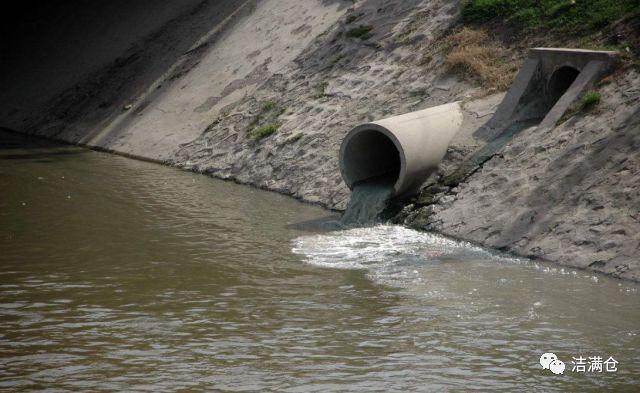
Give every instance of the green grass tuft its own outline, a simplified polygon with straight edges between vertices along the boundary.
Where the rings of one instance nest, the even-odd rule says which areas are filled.
[[[250,133],[251,138],[255,140],[260,140],[265,138],[277,132],[281,124],[276,123],[272,123],[268,124],[258,127],[254,128]]]
[[[276,103],[274,101],[270,100],[263,103],[262,110],[265,112],[270,111],[276,107]]]
[[[587,112],[592,110],[600,104],[601,100],[601,94],[596,91],[590,91],[583,95],[581,99],[575,103],[566,111],[558,122],[560,124],[565,122],[580,112]]]
[[[581,98],[579,106],[580,110],[587,111],[592,109],[596,107],[601,101],[601,94],[595,91],[588,92]]]

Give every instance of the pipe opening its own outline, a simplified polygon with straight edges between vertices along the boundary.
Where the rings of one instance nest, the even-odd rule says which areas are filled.
[[[348,185],[351,189],[356,184],[369,179],[386,177],[391,184],[395,183],[400,175],[401,165],[400,153],[391,138],[379,131],[371,129],[365,129],[353,135],[345,146],[342,158],[343,174]]]
[[[564,66],[557,69],[550,77],[548,85],[548,94],[550,107],[553,106],[562,96],[568,89],[578,76],[580,71],[573,67],[569,66]]]

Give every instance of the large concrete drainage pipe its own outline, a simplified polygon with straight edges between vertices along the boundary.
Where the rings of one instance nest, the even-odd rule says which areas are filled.
[[[344,139],[340,148],[339,163],[342,176],[350,190],[358,183],[366,180],[387,175],[394,180],[394,196],[408,195],[417,192],[426,179],[437,167],[442,160],[452,139],[462,125],[462,112],[458,102],[430,108],[360,125],[351,130]]]

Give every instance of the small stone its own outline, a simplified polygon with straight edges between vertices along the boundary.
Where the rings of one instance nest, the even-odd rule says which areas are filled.
[[[128,105],[124,105],[123,108],[124,110],[128,110],[132,108],[132,105],[130,104],[126,104]]]

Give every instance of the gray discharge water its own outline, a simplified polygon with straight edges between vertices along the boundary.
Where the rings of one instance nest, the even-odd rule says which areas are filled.
[[[349,203],[345,212],[341,219],[341,224],[345,226],[360,226],[369,225],[375,223],[386,207],[392,195],[394,183],[391,178],[386,176],[369,179],[361,182],[354,185]]]

